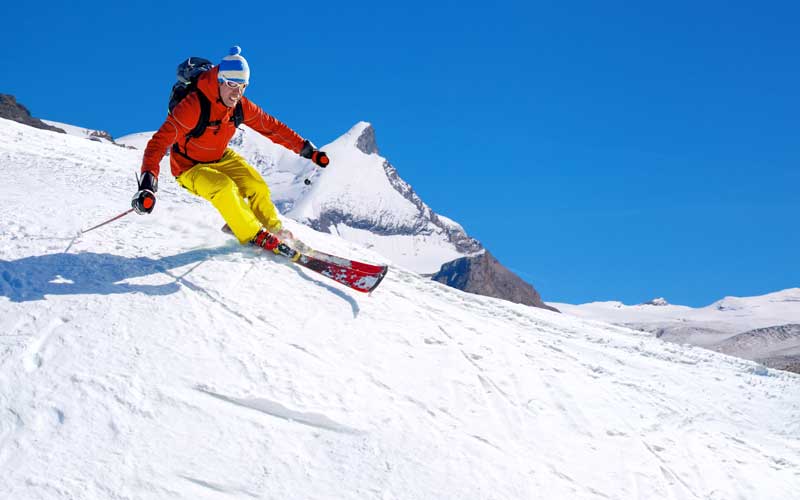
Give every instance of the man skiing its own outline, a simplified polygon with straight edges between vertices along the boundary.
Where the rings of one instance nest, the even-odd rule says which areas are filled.
[[[237,153],[227,147],[239,121],[276,143],[285,147],[323,167],[329,165],[329,158],[287,126],[265,112],[243,95],[249,82],[250,70],[240,48],[235,45],[219,64],[201,74],[197,79],[197,90],[190,93],[177,104],[159,129],[148,142],[144,153],[138,190],[132,200],[132,206],[138,214],[151,213],[154,207],[161,160],[167,149],[171,148],[170,160],[171,172],[180,185],[192,193],[210,201],[220,213],[233,234],[242,244],[251,243],[276,253],[281,240],[291,237],[291,233],[283,229],[266,183],[260,174]],[[205,105],[208,120],[207,125],[200,135],[195,135]]]

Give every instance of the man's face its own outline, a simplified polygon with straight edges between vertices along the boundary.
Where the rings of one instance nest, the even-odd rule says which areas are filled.
[[[226,107],[235,107],[236,105],[242,97],[247,84],[241,84],[228,80],[224,80],[219,83],[221,100]]]

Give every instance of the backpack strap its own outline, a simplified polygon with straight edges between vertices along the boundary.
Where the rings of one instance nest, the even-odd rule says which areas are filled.
[[[200,137],[205,131],[209,124],[211,103],[203,93],[195,88],[190,92],[194,92],[197,95],[200,106],[200,114],[197,123],[193,129],[186,134],[183,146],[183,152],[179,149],[177,141],[172,148],[173,152],[180,155],[196,164],[200,162],[188,156],[188,143],[190,139]]]
[[[240,99],[236,106],[233,114],[233,118],[234,126],[238,128],[244,121],[244,117],[242,103]]]
[[[199,138],[204,132],[209,124],[211,104],[209,100],[204,93],[198,90],[194,90],[198,98],[200,106],[200,113],[198,121],[194,128],[186,135],[187,143],[189,138]]]
[[[182,152],[176,142],[173,146],[173,151],[195,163],[201,163],[185,154],[188,152],[188,143],[190,139],[202,136],[209,124],[220,125],[220,121],[210,122],[210,117],[211,103],[204,93],[198,90],[194,90],[198,97],[200,108],[200,113],[198,121],[196,125],[191,131],[186,134]],[[241,101],[239,101],[235,108],[232,118],[235,128],[244,122],[244,115]]]
[[[200,115],[196,126],[186,135],[188,143],[188,138],[197,138],[201,136],[209,125],[219,125],[220,121],[210,122],[210,114],[211,104],[209,100],[202,91],[196,90],[200,106]],[[241,101],[239,101],[235,107],[232,120],[236,128],[244,122],[244,115]]]
[[[189,160],[194,164],[196,164],[201,163],[201,162],[188,156],[188,155],[181,151],[177,143],[174,143],[172,147],[172,152],[181,156]]]

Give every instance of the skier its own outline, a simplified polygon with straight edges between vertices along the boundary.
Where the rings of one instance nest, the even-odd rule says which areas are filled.
[[[237,153],[227,147],[235,132],[237,119],[272,141],[285,147],[323,167],[329,164],[329,157],[287,126],[265,112],[243,95],[249,83],[250,72],[248,63],[242,55],[240,47],[234,46],[219,64],[201,74],[197,80],[197,90],[190,93],[179,102],[147,144],[143,159],[138,189],[132,200],[132,206],[138,214],[150,214],[154,208],[161,160],[167,149],[171,148],[170,160],[171,172],[180,186],[212,203],[222,216],[230,230],[242,244],[250,243],[277,253],[277,247],[282,240],[292,239],[291,232],[283,229],[267,185],[262,176]],[[194,136],[195,127],[203,115],[200,92],[211,102],[207,125],[201,135]]]

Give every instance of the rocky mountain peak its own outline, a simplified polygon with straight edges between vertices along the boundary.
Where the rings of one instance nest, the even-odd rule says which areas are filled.
[[[371,124],[364,122],[360,122],[356,127],[360,128],[361,130],[356,141],[356,148],[367,155],[374,154],[379,154],[378,148],[375,135],[375,131]]]

